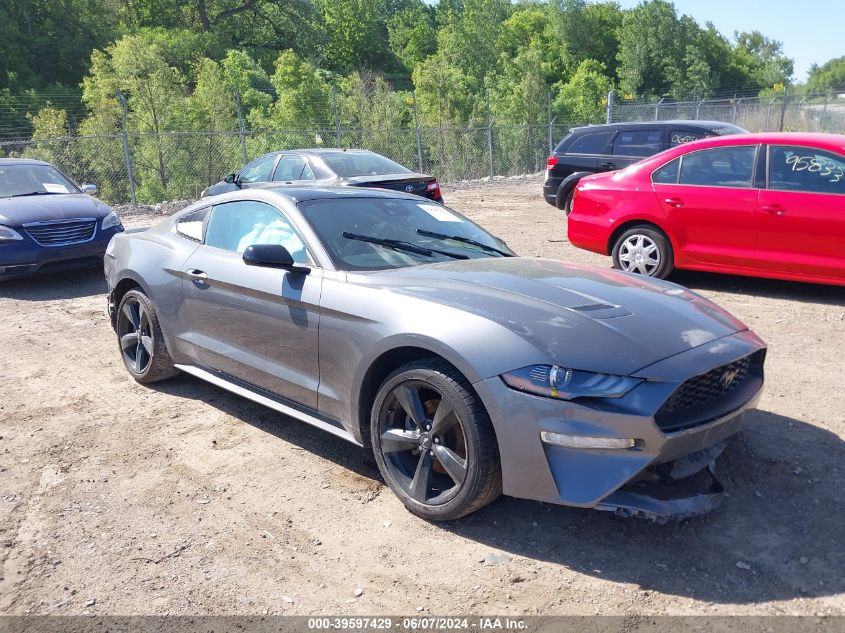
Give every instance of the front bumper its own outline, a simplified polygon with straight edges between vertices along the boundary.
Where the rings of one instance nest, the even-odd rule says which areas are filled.
[[[605,401],[599,407],[541,397],[511,389],[497,376],[474,384],[475,388],[487,407],[495,428],[500,450],[504,493],[516,497],[580,507],[607,509],[627,507],[630,514],[637,514],[632,495],[612,498],[620,489],[653,476],[656,468],[720,444],[743,426],[745,411],[755,408],[762,391],[762,376],[744,393],[742,402],[727,412],[699,425],[673,432],[663,432],[655,420],[656,413],[675,389],[688,379],[764,349],[765,345],[752,332],[741,332],[698,347],[645,368],[635,374],[648,380],[617,402]],[[543,442],[539,436],[542,431],[575,436],[637,439],[637,445],[630,449],[571,448]],[[696,515],[699,503],[685,509]],[[709,465],[703,461],[698,471]]]
[[[122,225],[103,231],[98,229],[94,238],[87,242],[62,246],[42,246],[23,232],[24,239],[0,244],[0,281],[90,266],[99,266],[111,237],[123,230]]]

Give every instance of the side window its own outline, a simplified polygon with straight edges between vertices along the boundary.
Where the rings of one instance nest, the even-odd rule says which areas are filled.
[[[704,138],[707,135],[703,132],[690,130],[670,130],[670,141],[669,148],[673,147]]]
[[[613,143],[613,155],[630,156],[644,157],[653,155],[661,150],[661,130],[638,130],[634,131],[620,131]]]
[[[585,134],[576,139],[566,151],[567,153],[580,154],[604,154],[608,145],[615,132],[610,132],[601,132]]]
[[[209,208],[207,207],[189,213],[181,217],[176,223],[176,230],[179,235],[195,242],[202,242],[204,229],[205,221],[209,213]]]
[[[769,188],[775,190],[808,192],[832,194],[845,194],[845,157],[829,152],[813,148],[794,146],[771,146],[769,150],[768,175]]]
[[[697,151],[687,154],[682,157],[679,182],[682,184],[704,186],[748,188],[752,187],[752,178],[757,146],[734,146]]]
[[[292,155],[283,155],[280,159],[273,176],[273,181],[285,182],[289,181],[314,180],[314,176],[310,168],[305,160],[302,156]]]
[[[655,170],[652,174],[652,182],[656,184],[677,184],[680,170],[680,164],[681,160],[680,157],[675,159]]]
[[[231,251],[241,253],[249,246],[255,244],[279,244],[286,247],[297,263],[308,263],[308,257],[303,241],[280,211],[266,203],[254,201],[237,201],[213,206],[206,231],[205,240],[206,245]]]
[[[249,183],[254,182],[262,182],[269,181],[271,172],[277,155],[269,155],[260,158],[246,166],[238,175],[240,181]]]

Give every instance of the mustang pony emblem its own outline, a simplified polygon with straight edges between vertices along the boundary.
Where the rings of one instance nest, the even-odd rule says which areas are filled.
[[[724,390],[728,389],[737,377],[739,375],[739,371],[735,369],[729,370],[723,373],[720,379],[721,384]]]

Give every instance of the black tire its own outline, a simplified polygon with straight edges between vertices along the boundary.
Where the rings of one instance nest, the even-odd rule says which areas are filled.
[[[572,211],[572,204],[574,196],[574,187],[564,195],[561,208],[564,212],[567,217]]]
[[[116,331],[121,357],[128,372],[138,383],[151,383],[169,378],[178,373],[168,352],[153,304],[143,292],[137,289],[131,289],[123,296],[118,307],[116,322]]]
[[[430,521],[449,521],[465,516],[487,505],[501,494],[501,472],[497,440],[488,414],[464,377],[452,366],[440,359],[426,359],[404,365],[388,376],[377,392],[371,414],[371,438],[376,463],[386,483],[412,513]]]
[[[613,245],[612,252],[613,266],[617,269],[663,279],[670,275],[674,267],[674,257],[670,241],[665,234],[653,225],[644,224],[634,226],[626,230],[618,237]]]

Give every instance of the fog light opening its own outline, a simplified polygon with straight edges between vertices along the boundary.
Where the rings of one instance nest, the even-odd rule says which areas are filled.
[[[631,449],[637,446],[638,440],[631,438],[616,438],[583,436],[562,434],[546,431],[541,431],[540,435],[543,442],[549,444],[570,448],[597,449]]]

